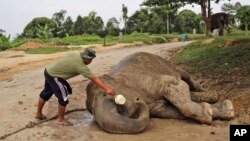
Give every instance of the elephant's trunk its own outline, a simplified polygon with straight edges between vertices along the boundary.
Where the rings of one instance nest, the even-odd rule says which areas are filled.
[[[104,130],[111,133],[139,133],[143,131],[147,127],[149,119],[149,111],[147,106],[145,102],[142,100],[138,98],[134,99],[135,104],[140,108],[136,111],[138,112],[137,117],[130,117],[120,114],[116,107],[119,106],[115,104],[113,99],[108,96],[102,96],[100,95],[95,98],[93,106],[93,112],[92,110],[95,119],[98,125]],[[125,105],[124,107],[119,107],[121,108],[125,108],[122,110],[127,110]]]

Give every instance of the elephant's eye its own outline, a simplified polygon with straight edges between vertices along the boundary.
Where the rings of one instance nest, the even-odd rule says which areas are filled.
[[[135,97],[135,101],[139,101],[140,100],[138,96],[136,99]]]

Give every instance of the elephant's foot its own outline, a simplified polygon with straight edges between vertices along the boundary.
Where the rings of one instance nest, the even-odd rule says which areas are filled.
[[[196,102],[203,102],[214,103],[218,101],[219,97],[219,95],[215,92],[191,92],[191,99]]]
[[[234,116],[234,110],[232,102],[228,100],[223,101],[222,103],[220,103],[213,105],[213,118],[216,119],[232,119]]]
[[[202,116],[197,116],[197,118],[196,119],[202,123],[208,124],[212,124],[212,117],[213,113],[211,105],[207,103],[203,102],[204,103],[201,103],[202,108],[203,108],[201,115]]]
[[[207,92],[208,90],[203,87],[199,82],[196,82],[192,80],[194,84],[194,91],[201,92]]]

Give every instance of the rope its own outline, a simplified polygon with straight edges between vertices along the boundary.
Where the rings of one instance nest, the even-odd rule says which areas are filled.
[[[50,121],[55,119],[59,116],[57,115],[54,116],[47,119],[35,122],[31,121],[23,127],[12,132],[4,135],[2,136],[0,136],[0,140],[4,140],[6,138],[19,132],[29,128],[32,128],[42,123]],[[73,109],[65,112],[65,115],[73,112],[84,111],[87,109],[85,108],[75,108],[77,109]]]

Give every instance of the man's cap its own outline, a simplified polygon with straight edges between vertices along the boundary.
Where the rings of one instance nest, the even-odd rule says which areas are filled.
[[[95,52],[92,48],[87,47],[87,49],[86,47],[84,51],[80,53],[80,55],[82,58],[93,59],[96,57]]]

